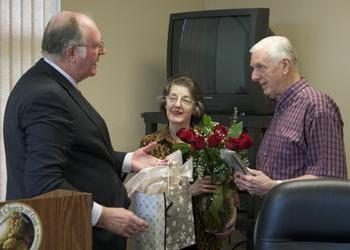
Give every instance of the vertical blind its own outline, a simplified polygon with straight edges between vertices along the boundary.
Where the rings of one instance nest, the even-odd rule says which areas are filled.
[[[60,9],[60,0],[1,0],[0,3],[0,201],[5,199],[6,183],[6,161],[3,140],[3,122],[5,105],[10,92],[19,77],[39,59],[41,55],[41,41],[45,26],[52,15],[56,14]]]

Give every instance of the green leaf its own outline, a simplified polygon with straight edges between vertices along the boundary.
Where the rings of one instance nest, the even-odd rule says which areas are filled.
[[[210,135],[213,131],[213,124],[214,122],[212,120],[211,116],[210,116],[206,114],[204,114],[202,124],[204,125],[201,128],[201,132],[202,136],[208,137],[206,136]]]
[[[228,134],[230,138],[231,137],[236,138],[240,136],[243,130],[243,123],[241,120],[240,122],[233,124],[230,126]]]
[[[177,150],[181,150],[184,153],[188,152],[192,149],[191,148],[190,144],[184,143],[176,143],[172,145],[173,149]]]
[[[213,195],[213,199],[211,204],[209,208],[209,211],[214,214],[217,214],[221,207],[223,203],[223,195],[224,197],[223,190],[223,186],[219,186],[215,191]]]
[[[204,114],[203,119],[203,124],[205,127],[209,127],[212,126],[212,120],[211,116],[210,116],[206,114]]]

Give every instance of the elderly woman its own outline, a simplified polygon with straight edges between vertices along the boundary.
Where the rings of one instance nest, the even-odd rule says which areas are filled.
[[[201,101],[201,92],[197,84],[191,78],[184,75],[178,75],[169,79],[164,88],[160,107],[162,112],[166,114],[168,125],[165,129],[156,132],[145,136],[141,141],[141,147],[153,141],[157,141],[157,147],[149,154],[162,159],[174,151],[173,144],[182,142],[176,134],[181,128],[188,128],[196,126],[201,120],[204,113],[204,106]],[[196,198],[206,193],[213,193],[218,186],[212,183],[209,176],[196,180],[191,184],[189,189],[193,198],[194,216],[195,220],[196,240],[197,244],[186,249],[221,249],[221,240],[230,234],[234,229],[235,217],[228,223],[224,232],[216,234],[207,233],[204,227],[201,223],[198,217],[198,213],[199,205]],[[186,159],[186,155],[182,156]]]

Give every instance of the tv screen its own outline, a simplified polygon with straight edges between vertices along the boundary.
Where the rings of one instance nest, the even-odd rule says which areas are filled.
[[[262,38],[271,34],[269,27],[269,9],[243,9],[221,10],[202,11],[170,14],[168,41],[167,70],[167,75],[185,74],[190,76],[199,83],[203,94],[203,100],[208,113],[232,113],[235,105],[239,110],[248,114],[271,114],[273,110],[273,104],[263,94],[259,86],[251,81],[251,70],[249,65],[250,57],[249,50],[252,45]]]

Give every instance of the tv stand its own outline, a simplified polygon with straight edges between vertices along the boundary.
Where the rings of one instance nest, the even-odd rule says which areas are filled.
[[[247,249],[252,250],[254,249],[253,239],[255,219],[259,210],[261,201],[259,198],[252,198],[247,192],[239,192],[240,200],[240,206],[236,226],[238,230],[246,232],[247,240]],[[255,165],[257,152],[263,136],[271,120],[272,116],[247,115],[242,118],[243,120],[244,127],[252,138],[254,142],[253,146],[248,151],[248,158],[253,168]],[[167,120],[164,114],[160,112],[145,112],[140,115],[144,119],[145,127],[145,134],[149,134],[158,131],[158,124],[166,124]],[[216,121],[229,126],[232,114],[214,114],[208,113],[214,121]]]

